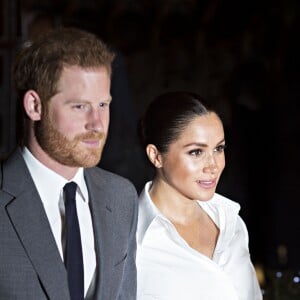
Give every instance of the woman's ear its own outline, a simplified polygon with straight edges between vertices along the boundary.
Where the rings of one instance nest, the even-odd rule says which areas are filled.
[[[26,113],[31,120],[36,121],[40,120],[41,118],[42,105],[41,102],[39,95],[34,90],[30,90],[26,92],[23,98],[23,103]]]
[[[146,148],[146,152],[149,159],[153,165],[157,168],[161,168],[162,166],[162,161],[160,152],[158,150],[155,145],[151,144],[148,144]]]

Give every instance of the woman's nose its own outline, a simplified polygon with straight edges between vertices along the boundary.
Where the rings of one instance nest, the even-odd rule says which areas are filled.
[[[218,172],[219,168],[217,163],[213,155],[207,154],[206,157],[205,167],[204,168],[204,172],[210,173],[214,173]]]

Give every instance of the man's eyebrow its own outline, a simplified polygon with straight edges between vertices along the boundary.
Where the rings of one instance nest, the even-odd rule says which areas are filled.
[[[99,102],[109,102],[109,104],[112,100],[112,96],[110,96],[110,97],[103,100],[99,100]]]

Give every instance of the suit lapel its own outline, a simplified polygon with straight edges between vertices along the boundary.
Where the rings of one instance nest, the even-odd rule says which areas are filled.
[[[4,190],[8,191],[10,195],[15,195],[7,205],[7,212],[12,224],[23,247],[30,260],[49,299],[60,299],[64,300],[69,299],[67,284],[66,270],[62,261],[44,209],[42,203],[36,190],[30,175],[20,155],[19,155],[15,161],[8,166],[3,177],[9,178],[8,184],[4,183]],[[14,174],[10,174],[16,168],[19,170]],[[12,178],[15,178],[15,187],[12,183]]]
[[[94,176],[90,176],[86,173],[86,180],[89,192],[90,203],[95,240],[95,245],[98,263],[100,268],[96,284],[97,288],[95,299],[102,299],[106,293],[105,289],[109,289],[110,287],[104,284],[110,281],[112,277],[111,275],[113,263],[113,254],[112,252],[115,246],[113,244],[114,239],[113,236],[114,232],[113,230],[114,224],[112,216],[112,199],[104,188],[107,185],[103,182],[100,182],[104,179],[102,178],[96,181],[95,180]]]

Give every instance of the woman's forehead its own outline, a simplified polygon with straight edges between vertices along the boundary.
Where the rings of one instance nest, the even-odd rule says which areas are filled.
[[[182,130],[179,135],[177,141],[181,140],[182,142],[190,140],[191,142],[200,143],[210,141],[220,140],[224,139],[224,131],[222,123],[220,119],[214,112],[204,115],[193,118],[190,122],[189,121],[186,125]]]

